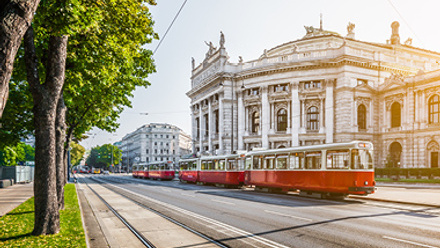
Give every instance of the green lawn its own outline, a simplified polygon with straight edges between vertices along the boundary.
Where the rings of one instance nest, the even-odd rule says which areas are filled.
[[[31,233],[33,229],[34,219],[34,197],[31,198],[9,213],[0,218],[0,247],[86,247],[85,236],[82,224],[81,213],[78,204],[77,196],[74,184],[67,184],[65,187],[65,209],[60,211],[61,229],[60,233],[54,235],[38,236],[32,236]]]

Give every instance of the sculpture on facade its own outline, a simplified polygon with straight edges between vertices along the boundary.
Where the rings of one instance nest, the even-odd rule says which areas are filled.
[[[205,41],[205,43],[209,48],[208,52],[206,53],[206,57],[210,56],[210,55],[214,54],[216,49],[212,43],[213,42],[209,42],[209,43]]]
[[[242,56],[239,56],[239,62],[240,64],[243,63],[243,59]]]
[[[392,31],[391,40],[391,44],[394,45],[398,45],[400,44],[400,40],[399,29],[400,25],[399,22],[395,21],[391,24]]]
[[[349,22],[347,26],[347,37],[349,38],[353,38],[354,40],[354,35],[355,35],[354,31],[355,25],[354,23]]]
[[[403,43],[408,46],[412,46],[412,38],[409,38]]]
[[[224,46],[225,40],[224,35],[222,31],[220,31],[220,43],[219,41],[220,45],[220,48],[224,48]]]
[[[311,34],[315,32],[315,28],[312,26],[304,26],[305,30],[306,28],[306,33],[309,34]]]
[[[191,59],[192,66],[192,70],[194,70],[195,66],[195,60],[193,56]]]

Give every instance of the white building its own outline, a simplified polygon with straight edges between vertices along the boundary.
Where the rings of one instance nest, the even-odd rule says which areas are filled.
[[[129,165],[130,169],[133,164],[143,162],[166,161],[171,161],[178,162],[179,158],[183,155],[189,154],[191,151],[191,138],[179,128],[173,125],[164,123],[151,123],[142,126],[135,131],[130,133],[123,137],[120,148],[122,151],[122,158],[123,168]]]
[[[415,120],[421,123],[428,123],[428,95],[424,93],[425,89],[437,91],[438,81],[427,83],[425,79],[419,86],[414,88],[414,81],[420,81],[421,71],[433,71],[439,69],[440,53],[413,47],[410,39],[401,45],[398,31],[399,25],[396,21],[391,25],[392,31],[390,40],[383,44],[355,40],[354,24],[348,24],[346,36],[324,30],[321,23],[320,28],[306,27],[306,35],[300,39],[282,44],[264,52],[258,59],[245,62],[240,57],[238,63],[230,62],[225,46],[225,37],[221,34],[219,48],[215,48],[211,42],[205,58],[200,65],[196,66],[194,60],[191,81],[191,89],[187,94],[191,99],[192,121],[192,132],[194,139],[194,150],[215,153],[229,153],[235,150],[249,150],[255,147],[274,148],[349,141],[354,140],[368,140],[373,142],[377,151],[375,158],[377,166],[383,166],[390,161],[391,149],[396,158],[393,162],[402,167],[428,166],[432,155],[427,153],[427,149],[438,151],[440,139],[438,131],[428,124],[412,125]],[[391,109],[400,107],[401,121],[399,125],[390,123],[397,120]],[[409,132],[419,137],[416,148],[410,141]],[[392,145],[394,141],[398,141],[402,148],[399,154],[396,144]],[[399,106],[392,104],[399,101]]]

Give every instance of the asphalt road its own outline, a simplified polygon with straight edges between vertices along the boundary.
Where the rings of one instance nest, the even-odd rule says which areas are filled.
[[[115,189],[128,193],[150,207],[198,231],[231,247],[429,247],[440,247],[440,209],[416,206],[385,203],[351,199],[341,201],[306,198],[293,194],[272,194],[256,192],[251,189],[229,189],[181,183],[177,181],[156,181],[117,176],[95,176],[99,179],[111,179]]]

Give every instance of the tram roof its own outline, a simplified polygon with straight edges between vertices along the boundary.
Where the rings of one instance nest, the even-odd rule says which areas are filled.
[[[317,145],[307,146],[299,146],[287,148],[276,149],[272,149],[256,151],[251,151],[246,154],[247,155],[257,155],[261,154],[274,153],[278,154],[295,152],[310,151],[319,151],[325,149],[347,149],[352,148],[369,149],[373,149],[373,145],[371,142],[365,141],[351,141],[353,142],[341,143],[334,143]]]

